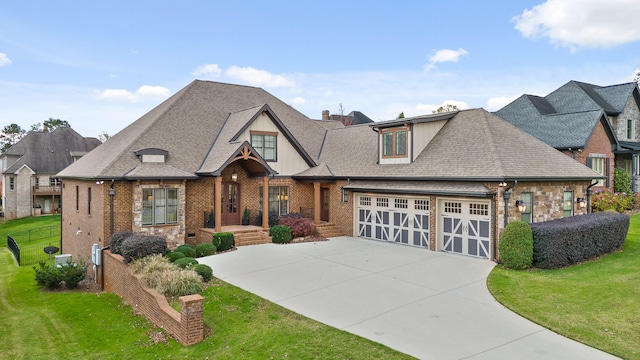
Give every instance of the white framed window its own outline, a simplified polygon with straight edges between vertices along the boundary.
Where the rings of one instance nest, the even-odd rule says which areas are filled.
[[[635,138],[635,130],[634,121],[631,119],[627,119],[626,134],[627,139],[630,140],[634,140]]]
[[[533,197],[533,193],[531,192],[525,192],[521,194],[521,201],[524,203],[525,207],[524,211],[521,212],[521,220],[524,222],[528,223],[532,223],[532,209],[533,205],[532,201]]]
[[[408,208],[408,199],[397,198],[395,199],[394,200],[394,206],[395,208],[406,209]]]
[[[414,204],[414,208],[417,210],[423,210],[428,211],[429,209],[429,200],[422,200],[416,199]]]
[[[387,198],[378,197],[376,203],[377,207],[388,207],[389,203],[389,199]]]
[[[172,188],[151,188],[147,189],[143,189],[142,210],[142,225],[156,225],[173,224],[177,223],[178,217],[178,189]]]
[[[588,160],[590,162],[590,166],[594,171],[603,176],[607,175],[606,174],[606,162],[604,157],[589,157]],[[604,179],[599,179],[597,185],[595,186],[604,186],[605,182],[604,183]]]
[[[359,201],[361,206],[370,206],[371,204],[371,197],[367,196],[362,196]]]
[[[253,147],[265,161],[277,161],[277,133],[259,132],[251,132],[251,144]]]

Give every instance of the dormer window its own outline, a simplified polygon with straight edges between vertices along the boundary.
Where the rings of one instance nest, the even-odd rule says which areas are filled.
[[[277,161],[277,132],[251,131],[251,144],[261,157],[266,161]]]
[[[407,157],[408,152],[407,149],[407,131],[405,127],[401,128],[398,128],[383,130],[382,135],[383,147],[383,157]]]
[[[146,148],[148,149],[143,149],[135,152],[135,155],[139,158],[141,162],[146,163],[165,163],[168,155],[168,151],[160,149],[154,148]]]

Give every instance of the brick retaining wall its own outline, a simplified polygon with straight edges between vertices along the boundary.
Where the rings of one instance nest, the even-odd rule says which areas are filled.
[[[143,315],[156,326],[164,329],[183,345],[188,346],[201,342],[204,337],[204,331],[203,312],[204,298],[199,294],[179,297],[181,313],[171,307],[164,296],[153,289],[147,288],[141,284],[140,275],[132,274],[120,255],[114,254],[107,250],[103,252],[104,280],[104,289],[120,296],[134,309]]]

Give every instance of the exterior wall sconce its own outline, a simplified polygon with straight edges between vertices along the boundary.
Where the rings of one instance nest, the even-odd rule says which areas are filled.
[[[585,198],[579,197],[576,200],[577,205],[578,203],[579,208],[585,208],[587,207],[587,203]]]
[[[519,212],[522,213],[526,211],[526,207],[527,207],[525,202],[520,200],[516,200],[515,204]]]
[[[236,182],[238,177],[238,176],[237,172],[234,171],[231,175],[231,177],[232,181]]]

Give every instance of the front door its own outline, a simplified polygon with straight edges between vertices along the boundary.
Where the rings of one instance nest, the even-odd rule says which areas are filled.
[[[239,207],[240,199],[240,185],[235,182],[222,182],[222,197],[221,201],[222,209],[222,225],[239,225],[241,222]]]
[[[329,189],[325,188],[321,188],[321,221],[325,221],[328,222],[329,220],[329,204],[330,198],[329,193]]]

